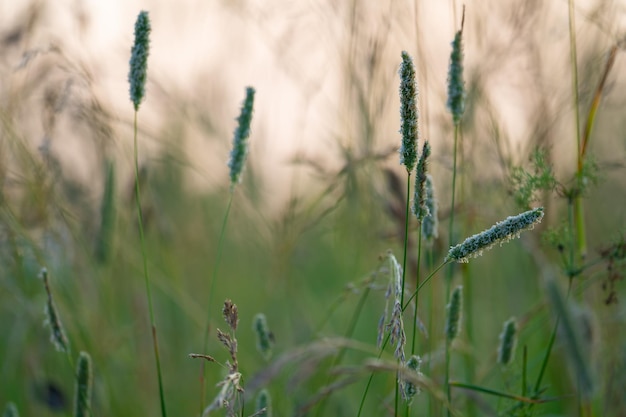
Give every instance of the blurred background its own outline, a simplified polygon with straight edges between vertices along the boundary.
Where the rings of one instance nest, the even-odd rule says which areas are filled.
[[[421,141],[429,140],[433,148],[430,167],[439,197],[441,236],[429,247],[436,266],[446,254],[452,166],[453,126],[446,105],[446,83],[451,41],[460,27],[463,3],[456,1],[300,1],[190,0],[178,1],[0,0],[0,358],[0,406],[14,400],[24,415],[69,415],[73,389],[72,370],[49,343],[49,330],[42,326],[46,296],[37,274],[46,265],[55,296],[75,353],[83,349],[93,354],[95,373],[94,415],[157,414],[158,397],[133,199],[133,109],[128,96],[128,64],[137,12],[149,10],[152,28],[146,97],[138,114],[143,206],[168,409],[175,415],[198,415],[200,408],[200,366],[188,353],[209,353],[222,362],[229,357],[217,341],[201,352],[211,277],[229,195],[228,160],[235,122],[247,85],[257,90],[248,159],[241,184],[235,189],[214,300],[232,299],[240,310],[240,365],[245,378],[270,389],[278,416],[305,414],[306,404],[327,381],[328,355],[285,365],[276,377],[258,378],[269,365],[256,351],[251,317],[264,311],[276,338],[275,357],[323,337],[344,335],[364,288],[358,284],[377,269],[379,256],[389,249],[402,259],[406,171],[399,163],[398,67],[403,49],[413,56],[418,75]],[[534,148],[543,148],[559,179],[567,187],[576,169],[576,134],[567,0],[490,0],[465,2],[464,44],[467,99],[460,150],[456,242],[524,209],[515,205],[510,177],[514,166],[526,166]],[[473,288],[465,288],[475,326],[460,348],[458,380],[471,373],[476,383],[508,388],[519,382],[520,371],[504,376],[493,365],[501,324],[511,316],[525,317],[522,339],[529,349],[529,369],[536,374],[550,329],[540,273],[542,261],[558,263],[560,253],[540,236],[563,225],[568,213],[562,196],[546,193],[539,198],[548,211],[541,227],[526,238],[488,253],[468,266]],[[626,1],[578,1],[575,8],[579,79],[578,90],[582,128],[613,47],[618,48],[604,87],[588,151],[597,167],[597,179],[586,195],[587,243],[591,260],[622,239],[626,223],[624,169],[626,152],[625,83]],[[623,283],[600,261],[580,283],[577,301],[593,314],[593,354],[605,415],[620,415],[626,366],[625,311],[622,303]],[[430,358],[433,380],[438,381],[444,306],[443,283],[434,281],[419,311],[433,314],[428,336],[420,336],[420,350]],[[350,351],[342,362],[356,366],[375,353],[376,327],[384,306],[383,291],[371,291],[352,336],[372,348],[370,352]],[[329,397],[328,415],[355,415],[365,379]],[[368,398],[369,415],[383,415],[393,377],[380,377]],[[560,357],[549,368],[550,395],[569,395],[572,386]],[[212,398],[223,369],[212,363],[205,396]],[[412,235],[408,269],[414,288],[417,241]],[[571,404],[559,402],[544,406],[545,413],[570,414]],[[212,326],[224,328],[218,303],[214,303]],[[460,366],[464,358],[475,362],[474,370]],[[485,416],[498,405],[483,403]]]

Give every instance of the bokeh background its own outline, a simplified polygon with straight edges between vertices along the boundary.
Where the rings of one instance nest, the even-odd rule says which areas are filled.
[[[86,350],[93,355],[95,371],[94,415],[157,414],[158,397],[133,200],[132,130],[133,110],[128,95],[128,63],[135,19],[140,10],[149,10],[152,25],[147,94],[139,113],[139,150],[149,257],[168,406],[172,415],[198,415],[200,408],[200,364],[186,355],[201,351],[211,276],[229,193],[227,162],[235,123],[246,85],[257,89],[249,156],[241,184],[236,188],[220,265],[215,300],[232,299],[240,308],[240,364],[246,378],[252,381],[269,366],[256,351],[251,317],[264,311],[276,337],[275,358],[324,337],[344,335],[362,293],[346,286],[368,277],[389,248],[401,259],[406,172],[399,164],[398,66],[403,49],[413,55],[418,73],[421,136],[434,146],[430,168],[439,194],[441,237],[432,246],[433,260],[445,256],[452,164],[453,128],[446,106],[446,82],[451,40],[460,26],[462,5],[459,1],[199,1],[0,1],[0,358],[0,405],[14,400],[25,415],[69,415],[73,387],[72,370],[50,344],[43,313],[46,296],[37,274],[43,265],[50,271],[53,291],[75,352]],[[544,147],[559,179],[567,186],[576,168],[576,139],[567,1],[466,1],[464,42],[467,100],[461,144],[457,240],[486,228],[498,220],[521,211],[511,195],[511,167],[526,164],[533,148]],[[529,348],[529,372],[536,374],[550,330],[550,316],[543,297],[541,262],[558,264],[559,252],[540,238],[547,229],[559,227],[568,216],[563,198],[545,193],[546,219],[529,237],[493,251],[469,265],[472,335],[459,344],[457,379],[472,373],[475,382],[510,390],[519,385],[520,368],[505,375],[493,365],[501,324],[512,315],[525,319],[520,341]],[[585,198],[590,260],[622,238],[626,221],[624,171],[626,144],[625,58],[626,2],[601,0],[575,2],[581,127],[613,46],[619,47],[602,96],[589,151],[597,165],[598,179]],[[593,316],[593,362],[600,394],[596,406],[617,417],[626,405],[621,397],[626,367],[625,311],[621,302],[605,303],[613,289],[618,300],[625,284],[608,278],[606,263],[600,263],[580,280],[577,302]],[[313,357],[287,364],[268,384],[278,415],[296,415],[327,381],[328,358]],[[372,351],[350,351],[342,362],[356,367],[375,352],[376,326],[384,305],[383,291],[371,291],[352,336]],[[438,377],[444,309],[443,283],[433,281],[419,312],[433,312],[433,326],[418,344]],[[332,395],[326,409],[330,415],[355,415],[366,379]],[[573,390],[565,359],[559,354],[548,370],[550,395],[566,396]],[[384,415],[393,377],[380,377],[368,399],[368,415]],[[546,404],[541,412],[568,415],[574,410],[571,400]],[[206,398],[223,375],[217,364],[210,369]],[[225,362],[227,354],[216,341],[208,353]],[[412,236],[408,271],[415,272],[416,241]],[[503,405],[482,401],[483,413]],[[215,304],[213,326],[224,327]],[[467,357],[474,363],[473,371],[463,367]],[[461,392],[458,401],[476,399]],[[430,404],[426,395],[417,404]]]

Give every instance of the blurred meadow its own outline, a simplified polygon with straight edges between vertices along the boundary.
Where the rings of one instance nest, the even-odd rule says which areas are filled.
[[[238,307],[237,358],[244,393],[236,394],[237,415],[253,416],[259,391],[267,389],[275,416],[435,416],[626,416],[626,322],[624,270],[626,251],[626,1],[486,0],[463,3],[456,1],[248,1],[150,0],[122,2],[0,0],[0,411],[11,401],[22,416],[74,416],[75,357],[88,351],[93,368],[93,394],[88,413],[94,416],[162,415],[148,304],[153,303],[165,405],[170,416],[198,416],[216,397],[234,359],[216,337],[216,328],[226,330],[221,303],[230,298]],[[396,380],[401,371],[392,348],[377,348],[378,323],[386,308],[390,252],[402,263],[406,246],[406,294],[410,294],[445,260],[448,248],[510,216],[544,206],[544,220],[531,231],[464,264],[447,264],[419,290],[418,330],[414,333],[412,303],[404,314],[407,344],[422,360],[414,381],[422,389],[408,408],[397,395]],[[440,230],[436,239],[421,240],[419,222],[410,212],[405,242],[407,180],[413,197],[414,178],[400,162],[399,70],[402,50],[414,58],[419,94],[419,153],[427,139],[432,147],[428,170],[434,181]],[[129,98],[128,73],[134,21],[141,10],[148,10],[152,25],[145,100],[137,113],[138,175],[134,173],[134,108]],[[246,86],[256,89],[248,155],[240,185],[231,186],[227,164]],[[451,45],[463,19],[465,110],[457,131],[446,106]],[[40,275],[43,267],[69,342],[69,354],[58,353],[52,344],[44,310],[49,298]],[[446,340],[446,306],[456,286],[463,285],[462,321],[459,335]],[[517,347],[509,364],[498,363],[500,338],[505,320],[516,318]],[[151,300],[146,297],[142,249],[135,204],[138,181]],[[257,313],[265,314],[272,352],[259,351]],[[190,353],[210,355],[216,363],[188,357]],[[231,415],[227,406],[210,415]],[[209,343],[204,350],[208,315]]]

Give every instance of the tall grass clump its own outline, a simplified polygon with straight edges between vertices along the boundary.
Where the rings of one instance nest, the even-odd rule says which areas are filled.
[[[240,181],[247,157],[249,145],[248,141],[250,134],[252,118],[254,106],[255,89],[252,87],[246,87],[245,97],[241,109],[240,114],[237,118],[237,125],[233,135],[232,144],[232,148],[228,164],[230,181],[230,191],[228,203],[222,223],[218,244],[217,255],[214,263],[209,292],[207,308],[207,321],[204,334],[203,343],[203,351],[207,351],[211,323],[212,311],[212,301],[214,296],[219,266],[221,259],[226,228],[227,223],[233,200],[234,191],[236,186]],[[203,362],[201,381],[201,408],[204,408],[204,395],[205,365]]]
[[[138,15],[135,23],[134,42],[131,52],[130,67],[128,78],[130,86],[130,98],[134,108],[133,136],[134,152],[135,198],[143,266],[144,279],[148,303],[149,315],[158,382],[161,411],[162,417],[167,417],[165,397],[158,345],[157,330],[155,321],[148,267],[148,258],[144,233],[144,222],[141,204],[141,192],[140,188],[137,139],[138,133],[138,112],[145,95],[145,86],[147,79],[147,62],[149,54],[151,25],[147,11],[141,11]]]

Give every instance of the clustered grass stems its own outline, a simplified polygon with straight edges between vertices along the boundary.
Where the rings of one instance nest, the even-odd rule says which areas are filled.
[[[463,44],[462,46],[465,10],[463,7],[463,16],[460,30],[456,32],[452,45],[452,49],[449,62],[448,75],[448,82],[447,107],[451,114],[454,127],[453,161],[450,212],[448,236],[449,244],[453,245],[455,241],[454,236],[455,204],[457,172],[457,161],[458,139],[460,132],[461,121],[465,105],[465,87],[463,77]],[[449,302],[451,284],[454,270],[451,264],[447,269],[445,286],[446,302]],[[446,379],[444,382],[445,388],[448,395],[447,399],[450,404],[451,401],[448,377],[449,370],[445,369]],[[445,354],[446,360],[446,364],[449,364],[449,346],[447,343]],[[448,416],[451,414],[448,409]]]
[[[128,78],[130,86],[130,98],[134,108],[134,162],[135,184],[135,196],[143,264],[143,268],[146,290],[155,358],[158,380],[161,411],[162,417],[166,417],[165,395],[163,385],[163,381],[159,355],[157,333],[151,294],[145,239],[143,227],[143,216],[141,206],[141,199],[139,175],[137,134],[138,126],[137,118],[139,108],[145,96],[145,85],[147,78],[147,62],[149,54],[151,26],[148,11],[140,11],[135,22],[134,43],[131,50],[130,67]]]
[[[74,408],[74,417],[88,417],[92,415],[91,408],[92,387],[93,383],[92,368],[92,363],[90,355],[85,352],[80,352],[77,364],[76,375],[75,397]]]
[[[415,67],[412,59],[406,51],[402,51],[401,55],[402,61],[399,71],[400,83],[399,91],[400,97],[401,140],[400,157],[400,163],[405,166],[407,173],[404,243],[402,273],[401,293],[399,301],[400,308],[398,314],[402,315],[402,307],[404,303],[404,297],[408,242],[409,209],[410,193],[410,177],[417,161],[419,134],[418,91],[416,81]],[[398,410],[399,388],[398,383],[396,383],[395,398],[395,409],[396,415]],[[404,351],[401,360],[404,361]]]
[[[242,386],[243,377],[239,370],[237,354],[238,352],[238,342],[235,336],[239,321],[238,312],[238,308],[232,301],[227,299],[223,304],[222,313],[223,317],[229,328],[229,332],[222,332],[218,327],[217,332],[217,338],[229,352],[230,360],[225,364],[228,372],[224,379],[216,385],[221,388],[214,399],[202,412],[202,416],[206,417],[213,411],[224,408],[228,417],[237,415],[236,409],[238,397],[242,398],[241,394],[245,391]],[[193,354],[189,357],[196,358],[203,358],[210,362],[216,362],[214,358],[203,354]],[[243,403],[241,409],[241,415],[243,415]]]
[[[212,308],[212,302],[215,291],[215,285],[221,259],[226,228],[233,199],[235,186],[240,182],[243,170],[248,153],[248,140],[250,135],[252,118],[254,106],[255,89],[252,87],[246,87],[246,95],[239,115],[237,118],[237,126],[234,132],[233,139],[233,143],[228,164],[230,181],[230,193],[228,203],[222,224],[218,244],[217,255],[213,267],[209,296],[207,307],[207,321],[205,329],[203,344],[203,351],[207,350],[209,337]],[[201,409],[204,409],[204,397],[205,363],[203,363],[201,374]]]

